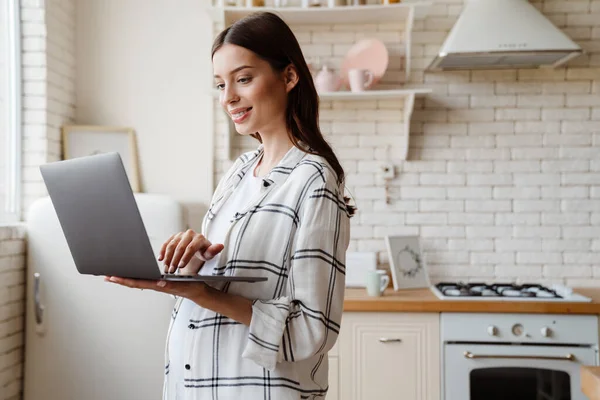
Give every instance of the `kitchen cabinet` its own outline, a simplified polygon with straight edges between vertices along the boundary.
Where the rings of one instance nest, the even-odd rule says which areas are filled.
[[[329,388],[327,394],[327,400],[340,400],[339,389],[339,340],[334,347],[330,350],[329,355]]]
[[[329,386],[336,388],[327,399],[346,400],[388,400],[396,399],[419,400],[440,400],[440,364],[439,313],[370,313],[348,312],[343,315],[342,328],[338,342],[339,348],[337,354],[330,356],[336,367],[329,369],[334,383]],[[334,376],[337,368],[338,374]]]

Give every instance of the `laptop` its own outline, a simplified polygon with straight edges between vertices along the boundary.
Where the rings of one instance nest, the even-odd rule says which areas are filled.
[[[253,282],[266,281],[267,277],[240,276],[163,274],[159,263],[155,255],[137,205],[120,155],[115,152],[88,156],[45,164],[40,167],[41,173],[77,269],[82,274],[153,280],[188,281]]]

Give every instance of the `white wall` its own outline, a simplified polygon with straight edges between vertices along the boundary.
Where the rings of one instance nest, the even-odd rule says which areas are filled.
[[[201,217],[212,193],[212,161],[213,145],[212,122],[212,99],[209,94],[212,78],[212,68],[210,60],[211,24],[204,10],[204,0],[161,1],[132,0],[79,0],[77,4],[77,79],[76,122],[80,124],[116,125],[133,127],[137,133],[142,186],[145,192],[169,194],[190,207],[189,223],[199,230]]]

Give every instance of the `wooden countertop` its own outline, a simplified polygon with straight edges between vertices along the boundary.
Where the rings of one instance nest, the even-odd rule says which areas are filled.
[[[440,300],[430,289],[416,289],[404,290],[396,292],[392,289],[387,289],[381,297],[372,297],[368,296],[365,289],[348,288],[345,295],[344,311],[373,312],[475,312],[502,313],[545,313],[568,314],[600,314],[600,289],[582,288],[574,289],[574,291],[588,297],[592,298],[592,302],[588,303],[548,302],[517,301],[513,302],[507,301],[470,301]]]
[[[581,384],[582,392],[591,400],[600,400],[600,367],[595,367],[581,366]]]

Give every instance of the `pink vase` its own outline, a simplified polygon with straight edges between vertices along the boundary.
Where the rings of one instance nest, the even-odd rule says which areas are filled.
[[[315,85],[317,92],[321,93],[328,92],[334,92],[340,89],[341,81],[338,75],[326,66],[324,66],[315,78]]]

